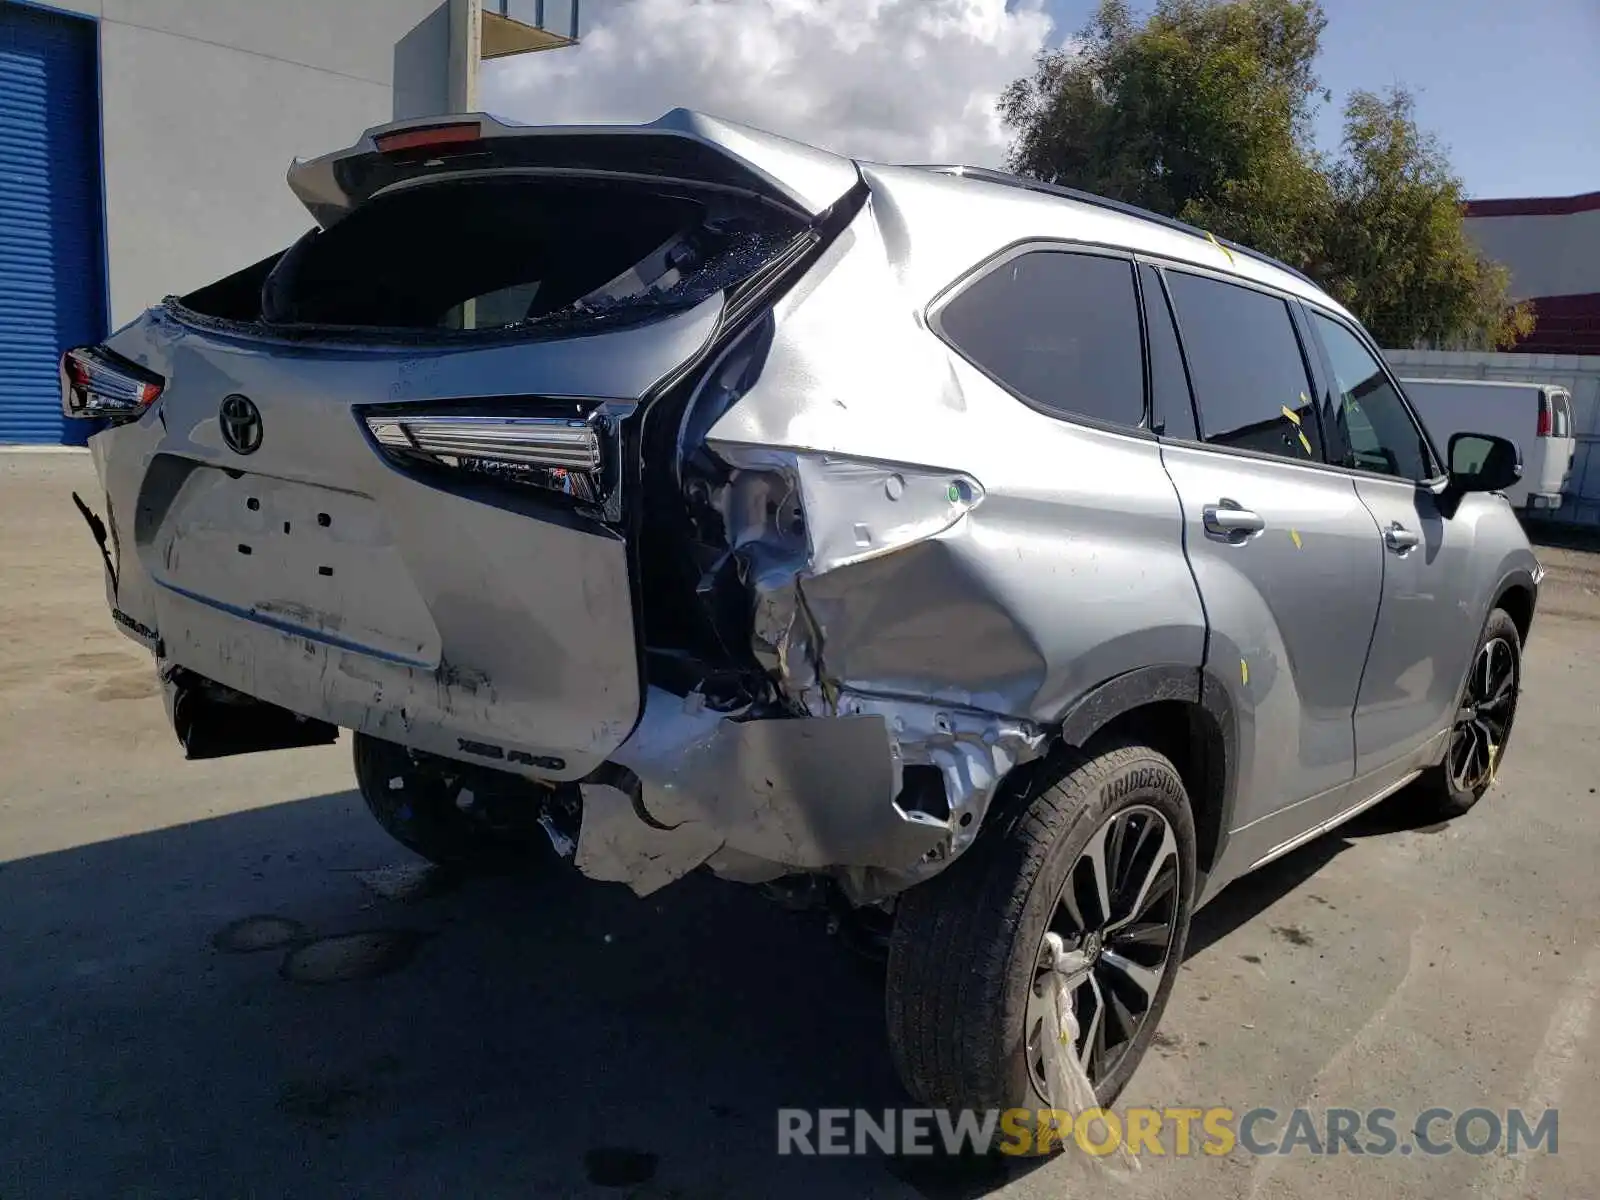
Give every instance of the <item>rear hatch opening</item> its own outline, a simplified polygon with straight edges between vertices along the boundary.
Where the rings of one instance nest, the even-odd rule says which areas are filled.
[[[552,342],[638,327],[727,293],[716,344],[726,346],[857,208],[860,194],[815,224],[770,201],[722,190],[703,192],[682,184],[502,174],[430,181],[374,197],[329,228],[313,230],[286,251],[166,304],[182,321],[226,333],[327,345],[468,347],[486,342]],[[597,425],[606,453],[593,485],[567,466],[542,473],[544,487],[628,535],[645,676],[680,693],[705,683],[708,674],[752,668],[747,656],[728,653],[694,591],[704,549],[686,544],[678,463],[680,417],[715,349],[709,344],[699,361],[679,364],[644,407],[661,410],[629,420],[631,404],[612,405],[620,419]],[[534,481],[534,471],[523,465],[443,452],[463,443],[445,440],[440,427],[491,411],[500,423],[517,418],[593,420],[608,397],[554,396],[531,379],[475,397],[374,405],[360,411],[375,440],[398,464],[426,478],[470,471],[476,485]],[[608,503],[588,505],[591,490]]]
[[[285,252],[167,303],[179,318],[236,332],[285,338],[407,344],[468,342],[489,338],[545,339],[570,337],[624,328],[691,308],[756,271],[804,231],[805,223],[793,214],[749,198],[654,183],[500,175],[430,180],[378,196],[329,229],[313,229]]]

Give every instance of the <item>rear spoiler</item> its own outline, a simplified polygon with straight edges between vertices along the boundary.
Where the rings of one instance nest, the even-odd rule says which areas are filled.
[[[330,227],[367,200],[389,188],[432,176],[495,170],[586,177],[613,177],[725,188],[775,203],[811,221],[855,187],[860,175],[853,160],[754,129],[680,108],[648,124],[633,126],[523,126],[480,113],[397,122],[369,129],[352,147],[316,158],[292,163],[287,183],[322,228]]]

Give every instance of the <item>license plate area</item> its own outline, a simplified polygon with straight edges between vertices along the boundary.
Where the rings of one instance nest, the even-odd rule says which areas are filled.
[[[152,548],[156,581],[188,597],[301,637],[429,669],[440,662],[439,635],[424,601],[412,581],[382,512],[369,496],[261,475],[197,467],[190,473],[175,496]]]

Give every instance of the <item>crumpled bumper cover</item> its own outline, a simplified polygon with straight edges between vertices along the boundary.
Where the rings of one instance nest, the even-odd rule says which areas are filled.
[[[1043,736],[1017,729],[999,733],[989,715],[963,715],[929,706],[852,704],[852,710],[824,719],[785,717],[747,720],[707,708],[699,694],[684,698],[652,687],[639,725],[605,770],[581,784],[582,822],[576,852],[577,866],[590,878],[627,884],[643,896],[705,863],[727,876],[755,883],[790,873],[828,871],[861,903],[882,898],[939,869],[977,832],[970,811],[983,809],[1011,765],[1036,753]],[[923,794],[906,786],[906,765],[921,765],[938,774],[938,811],[920,811],[914,804]],[[952,811],[947,806],[951,794],[967,801]],[[927,707],[926,723],[907,722]]]
[[[628,883],[644,894],[725,849],[799,872],[833,867],[898,868],[913,864],[934,849],[949,833],[944,821],[901,809],[894,801],[901,788],[900,762],[883,716],[872,714],[817,720],[798,718],[739,720],[653,688],[638,729],[612,760],[619,768],[608,782],[582,784],[584,814],[577,855],[579,867],[593,877]]]

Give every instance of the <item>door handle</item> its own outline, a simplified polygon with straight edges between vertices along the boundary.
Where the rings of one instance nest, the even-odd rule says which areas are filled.
[[[1265,519],[1255,512],[1244,508],[1231,499],[1223,498],[1213,504],[1206,505],[1203,510],[1203,523],[1208,533],[1235,541],[1242,541],[1250,534],[1262,531],[1266,524]]]
[[[1417,534],[1407,529],[1398,522],[1392,522],[1390,526],[1384,530],[1383,536],[1386,547],[1390,550],[1401,555],[1414,548],[1419,544],[1419,538]]]

